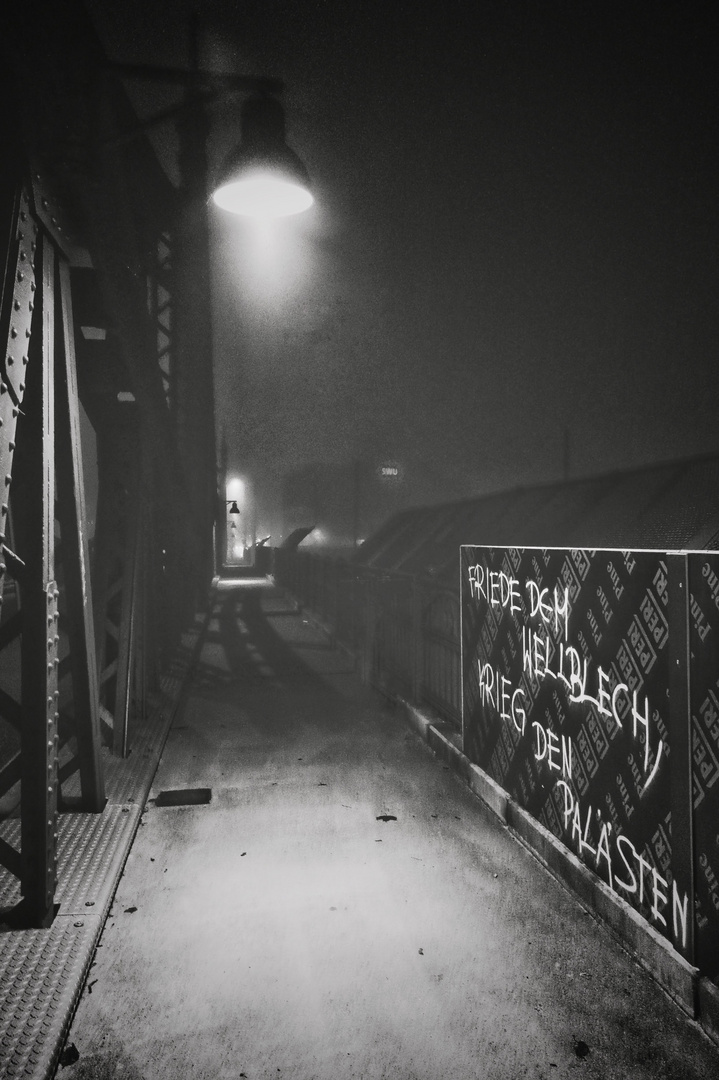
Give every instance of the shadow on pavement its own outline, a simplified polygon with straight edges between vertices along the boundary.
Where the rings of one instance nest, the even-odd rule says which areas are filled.
[[[284,605],[280,613],[286,629],[288,620],[295,623],[285,638],[271,622],[278,617],[278,612],[273,610],[271,601],[283,596],[280,591],[257,587],[245,587],[219,594],[215,598],[210,627],[205,635],[203,652],[196,666],[193,682],[201,695],[225,698],[235,692],[239,686],[255,690],[288,690],[322,696],[325,700],[338,698],[338,693],[322,675],[303,660],[296,650],[306,648],[316,654],[331,654],[330,643],[317,640],[317,631],[308,627],[301,613]],[[216,649],[216,660],[211,654]]]

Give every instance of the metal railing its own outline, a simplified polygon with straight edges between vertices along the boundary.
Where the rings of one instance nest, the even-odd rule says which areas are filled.
[[[387,696],[404,698],[418,705],[428,704],[440,717],[459,729],[461,725],[461,648],[458,592],[441,585],[428,577],[379,570],[355,564],[343,558],[277,548],[274,554],[274,574],[277,581],[323,624],[336,643],[354,655],[363,678]]]

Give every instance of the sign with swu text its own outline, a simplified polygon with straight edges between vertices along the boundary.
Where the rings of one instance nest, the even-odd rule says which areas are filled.
[[[506,790],[510,796],[552,832],[616,893],[639,911],[655,929],[685,952],[692,929],[691,895],[676,880],[672,870],[669,685],[669,601],[667,559],[661,552],[600,551],[560,549],[461,547],[463,691],[464,752]]]

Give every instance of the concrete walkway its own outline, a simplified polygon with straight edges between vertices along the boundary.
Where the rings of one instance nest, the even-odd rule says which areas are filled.
[[[719,1076],[719,1052],[671,1001],[396,714],[360,685],[349,662],[269,584],[235,583],[219,593],[185,708],[175,721],[66,1045],[80,1053],[76,1062],[57,1069],[62,1080],[238,1080],[448,1080],[582,1077],[692,1080]],[[162,806],[161,791],[211,788],[211,800],[202,805]]]

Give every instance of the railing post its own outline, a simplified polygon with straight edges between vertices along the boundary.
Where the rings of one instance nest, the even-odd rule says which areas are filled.
[[[412,628],[412,698],[415,705],[420,705],[422,700],[423,666],[422,612],[422,586],[418,576],[413,575],[411,584]]]
[[[362,660],[361,669],[363,682],[371,684],[373,673],[373,660],[375,644],[377,612],[376,581],[373,575],[366,573],[363,583],[364,587],[364,610],[362,652]]]
[[[690,662],[688,555],[670,553],[667,557],[669,598],[669,672],[670,730],[672,874],[678,894],[687,896],[686,941],[674,939],[675,946],[690,963],[694,963],[695,908],[691,725],[690,690]]]
[[[339,638],[340,629],[339,624],[339,576],[340,560],[336,558],[332,561],[331,568],[331,643],[334,648]]]

